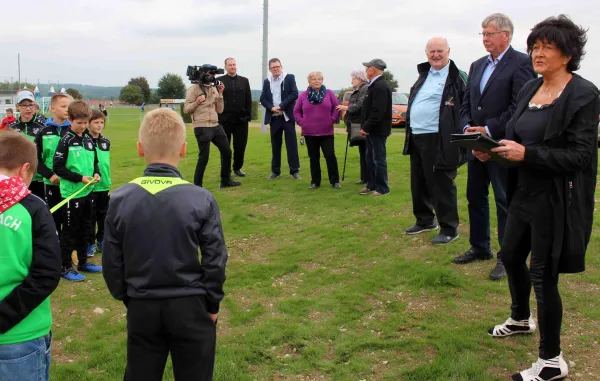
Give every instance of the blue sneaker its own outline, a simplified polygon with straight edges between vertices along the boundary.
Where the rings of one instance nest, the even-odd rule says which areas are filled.
[[[62,278],[66,279],[65,280],[77,282],[79,281],[83,281],[87,278],[85,276],[79,273],[72,268],[69,268],[62,273]]]
[[[103,241],[98,241],[96,245],[96,252],[103,252]]]
[[[82,266],[78,266],[78,270],[84,272],[94,273],[98,273],[102,272],[102,266],[95,265],[90,263],[87,263]]]
[[[88,246],[86,254],[87,254],[87,257],[94,257],[95,253],[97,250],[96,245],[94,244]]]

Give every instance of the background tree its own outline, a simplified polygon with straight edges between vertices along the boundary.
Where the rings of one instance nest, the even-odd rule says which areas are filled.
[[[158,83],[158,87],[157,91],[161,99],[180,99],[185,98],[186,87],[182,79],[178,74],[168,73],[161,77]]]
[[[151,93],[152,93],[148,82],[146,78],[144,77],[138,77],[134,78],[131,78],[129,82],[128,81],[128,85],[135,85],[139,86],[142,91],[143,97],[145,103],[150,103]]]
[[[153,104],[159,104],[160,102],[160,95],[159,95],[157,90],[155,89],[153,90],[152,90],[150,98],[148,102],[146,103]]]
[[[384,70],[383,76],[389,83],[392,88],[393,91],[396,92],[399,86],[398,82],[394,77],[393,73],[387,70],[385,72]]]
[[[144,102],[144,97],[142,91],[140,87],[136,85],[127,85],[121,89],[119,100],[122,102],[131,104],[140,105]]]
[[[338,100],[340,103],[340,105],[343,101],[344,94],[348,91],[354,91],[354,88],[350,87],[346,88],[343,88],[339,91],[338,96]]]
[[[75,100],[79,100],[83,99],[83,97],[81,93],[76,89],[72,88],[68,88],[67,90],[66,88],[66,93],[72,96]]]

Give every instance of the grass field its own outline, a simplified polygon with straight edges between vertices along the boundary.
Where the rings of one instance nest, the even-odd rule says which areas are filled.
[[[303,180],[297,181],[284,174],[279,180],[267,181],[270,170],[270,136],[260,134],[260,129],[252,127],[244,169],[248,174],[240,188],[219,190],[219,157],[214,145],[204,184],[219,201],[229,255],[226,290],[219,321],[215,381],[257,380],[395,380],[505,380],[537,359],[538,334],[493,341],[485,331],[508,318],[510,300],[506,281],[494,282],[487,280],[493,261],[459,267],[451,263],[454,256],[468,249],[468,218],[465,192],[466,168],[461,168],[457,179],[459,191],[460,238],[448,246],[432,247],[429,241],[436,233],[407,237],[403,232],[412,222],[408,158],[401,155],[403,134],[388,139],[388,164],[391,195],[378,199],[357,195],[358,150],[349,149],[346,181],[340,191],[324,185],[316,191],[309,191],[310,176],[306,146],[299,146]],[[90,275],[85,283],[62,283],[52,297],[54,317],[54,334],[52,380],[67,381],[100,380],[121,380],[125,365],[126,323],[124,306],[110,297],[101,275]],[[588,270],[584,274],[563,276],[560,283],[565,312],[562,348],[571,367],[571,380],[600,380],[600,258],[600,221],[597,217],[587,258]],[[134,154],[139,123],[136,110],[110,109],[112,120],[104,134],[112,140],[112,169],[115,188],[142,174],[145,163]],[[190,128],[188,132],[188,154],[180,166],[185,179],[192,180],[198,150]],[[336,150],[341,173],[344,158],[345,136],[336,138]],[[169,365],[164,380],[174,380]]]

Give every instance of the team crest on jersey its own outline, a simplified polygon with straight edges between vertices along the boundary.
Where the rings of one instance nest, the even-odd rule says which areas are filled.
[[[102,149],[106,149],[107,148],[107,144],[105,143],[101,143],[101,145]]]
[[[33,130],[32,130],[34,135],[37,135],[39,133],[40,129],[41,128],[33,128]]]
[[[93,150],[93,146],[91,142],[88,142],[88,148],[89,150]]]

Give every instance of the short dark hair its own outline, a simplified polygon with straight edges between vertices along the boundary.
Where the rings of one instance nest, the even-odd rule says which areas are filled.
[[[236,60],[232,57],[229,57],[224,60],[224,65],[227,65],[227,61],[230,60],[234,60],[234,61]]]
[[[7,108],[6,110],[7,114],[9,112],[14,113],[13,109],[11,108]]]
[[[11,132],[4,132],[0,134],[0,167],[13,171],[26,163],[30,163],[29,173],[36,172],[38,163],[37,156],[37,150],[35,144],[20,133],[9,131]]]
[[[101,111],[94,109],[93,111],[92,109],[91,115],[90,122],[94,120],[99,119],[105,120],[105,116]]]
[[[571,57],[567,65],[567,71],[572,73],[580,68],[580,63],[585,53],[584,47],[587,41],[587,31],[582,27],[575,24],[568,16],[562,14],[557,17],[553,16],[546,19],[535,25],[527,39],[527,51],[531,57],[533,46],[538,40],[545,43],[554,43],[564,56]]]
[[[271,64],[277,62],[281,64],[281,61],[277,58],[273,58],[268,61],[268,67],[271,68]]]
[[[91,115],[91,109],[88,104],[84,101],[80,100],[77,100],[70,103],[68,107],[68,115],[70,120],[81,119],[90,119]]]

